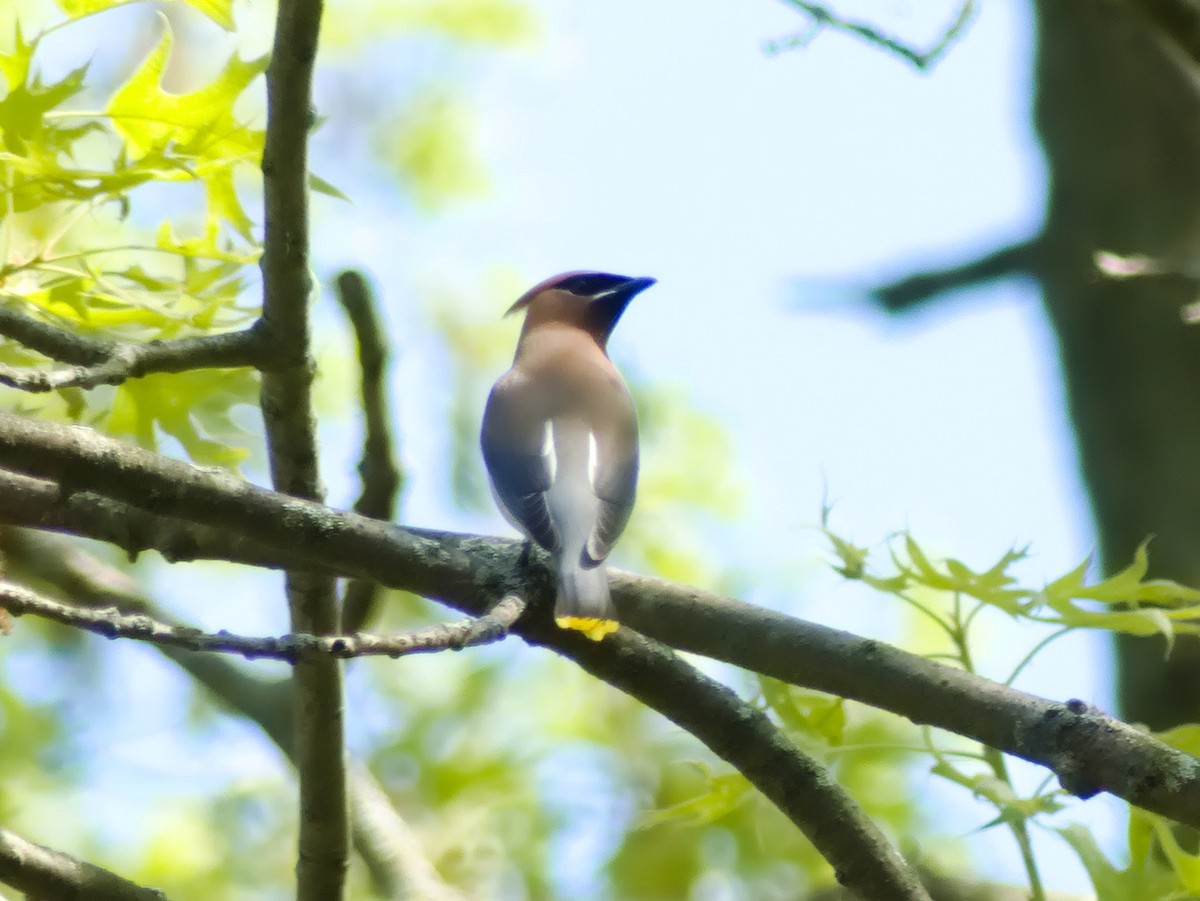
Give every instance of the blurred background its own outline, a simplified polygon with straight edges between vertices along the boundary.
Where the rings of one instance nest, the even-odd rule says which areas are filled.
[[[817,29],[789,2],[551,3],[538,0],[380,3],[350,0],[329,6],[317,80],[313,170],[347,196],[314,200],[323,469],[332,505],[350,506],[358,490],[354,344],[329,287],[343,267],[363,270],[374,287],[396,352],[390,381],[405,479],[400,523],[511,535],[490,501],[475,446],[479,415],[490,384],[508,365],[519,324],[500,315],[531,284],[560,270],[597,269],[660,280],[628,309],[609,348],[636,388],[647,442],[638,507],[615,565],[685,581],[860,634],[930,650],[934,639],[911,611],[835,575],[821,522],[886,559],[889,539],[908,531],[928,550],[985,569],[1010,549],[1030,546],[1016,573],[1034,586],[1074,568],[1096,547],[1053,330],[1029,265],[1001,280],[953,285],[951,302],[886,310],[871,291],[910,274],[976,258],[1042,233],[1052,195],[1044,151],[1034,132],[1035,16],[1030,3],[986,3],[930,72],[836,29]],[[481,898],[790,899],[831,876],[773,809],[743,790],[721,793],[723,766],[687,737],[548,654],[511,643],[465,653],[350,666],[350,749],[370,764],[440,870]],[[223,713],[186,674],[147,648],[25,628],[1,645],[4,744],[14,749],[4,790],[10,825],[188,897],[282,898],[290,863],[288,766],[252,723]],[[1018,848],[968,793],[930,774],[928,757],[880,751],[837,756],[839,774],[903,845],[933,863],[1002,882],[1023,880]],[[267,48],[273,8],[238,4],[233,36],[187,7],[133,4],[48,39],[38,61],[48,77],[89,60],[96,97],[112,91],[157,41],[166,15],[177,39],[164,85],[179,92],[206,83],[234,51],[249,59]],[[206,564],[176,571],[146,560],[133,572],[147,595],[197,625],[253,634],[287,630],[277,577]],[[1074,632],[1034,659],[1017,686],[1054,699],[1074,697],[1115,709],[1107,638]],[[836,9],[919,48],[935,44],[961,4],[845,2]],[[985,613],[976,650],[979,671],[1002,680],[1044,634]],[[1058,834],[1035,829],[1035,852],[1049,888],[1084,893],[1085,872]],[[1101,798],[1071,804],[1049,823],[1086,822],[1106,851],[1118,856],[1124,825],[1119,805]],[[854,709],[849,743],[917,744],[912,728]],[[378,628],[403,628],[447,616],[419,599],[389,596]],[[148,193],[134,217],[149,226],[176,207],[178,195]],[[750,697],[760,689],[742,674],[698,661]],[[262,125],[261,87],[244,98],[245,118]],[[22,22],[53,22],[54,11],[27,2]],[[1043,774],[1017,766],[1016,779],[1031,790]],[[268,680],[283,670],[261,662],[247,669]],[[244,469],[261,482],[261,450]]]

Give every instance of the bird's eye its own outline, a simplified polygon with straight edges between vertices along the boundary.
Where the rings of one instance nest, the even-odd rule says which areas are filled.
[[[614,290],[629,281],[627,277],[603,273],[585,273],[566,278],[555,287],[583,297],[593,297]]]

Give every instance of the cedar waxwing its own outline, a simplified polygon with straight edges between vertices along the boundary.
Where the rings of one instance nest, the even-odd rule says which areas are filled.
[[[557,580],[556,621],[560,627],[578,629],[596,641],[618,628],[603,563],[625,527],[633,507],[638,469],[638,429],[635,407],[623,379],[607,354],[606,341],[631,298],[656,282],[651,278],[633,278],[596,272],[571,272],[542,281],[519,298],[505,314],[526,310],[512,367],[494,385],[484,413],[480,443],[496,501],[508,520],[552,554]]]

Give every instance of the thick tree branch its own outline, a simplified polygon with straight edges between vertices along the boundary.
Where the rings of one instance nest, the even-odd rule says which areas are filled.
[[[154,550],[169,562],[185,562],[203,559],[222,560],[270,569],[306,568],[333,573],[305,555],[267,545],[248,536],[225,529],[152,514],[96,493],[81,491],[64,492],[61,484],[20,475],[0,469],[0,521],[32,528],[87,536],[125,550],[132,561],[143,550]]]
[[[127,638],[194,651],[233,653],[252,659],[267,658],[293,663],[308,659],[330,657],[341,659],[366,656],[387,656],[395,658],[411,654],[455,650],[502,640],[524,609],[524,602],[512,594],[503,598],[483,616],[452,624],[441,624],[419,630],[389,635],[366,633],[318,636],[302,633],[268,637],[245,637],[224,632],[208,633],[198,629],[166,623],[144,614],[123,614],[117,607],[85,608],[48,599],[23,586],[0,580],[0,608],[16,616],[33,615],[110,638]]]
[[[272,483],[277,490],[302,499],[322,499],[315,417],[311,393],[314,367],[311,349],[310,296],[308,134],[313,121],[312,82],[322,10],[322,0],[279,0],[271,59],[267,72],[267,121],[262,167],[264,179],[263,302],[260,326],[281,365],[263,372],[261,402]],[[300,799],[298,901],[336,901],[343,897],[348,849],[348,838],[342,676],[339,661],[327,658],[301,659],[293,669],[295,728],[294,758],[298,774]],[[288,569],[285,580],[292,631],[330,636],[339,630],[334,579],[309,572]]]
[[[593,642],[574,641],[543,619],[541,641],[576,659],[691,731],[719,755],[733,763],[801,828],[834,866],[841,881],[862,891],[865,898],[925,900],[919,880],[864,814],[819,765],[790,745],[762,713],[742,703],[732,692],[700,675],[661,646],[630,633],[606,644],[601,652]],[[17,603],[13,612],[33,606],[27,593],[8,592]],[[181,475],[188,466],[146,454]],[[154,630],[142,620],[130,624],[142,638]],[[76,437],[95,434],[82,429],[71,429]],[[260,489],[251,489],[265,499],[277,497]],[[537,636],[535,623],[525,631],[525,637]],[[367,520],[363,520],[392,533],[398,530]],[[316,506],[290,500],[298,509]],[[248,487],[229,476],[229,482]],[[104,616],[110,625],[114,617]]]
[[[592,673],[666,716],[740,771],[792,821],[834,868],[839,882],[861,898],[900,901],[930,898],[916,875],[873,823],[821,765],[790,743],[763,712],[742,701],[731,689],[707,677],[659,643],[626,628],[598,643],[577,635],[568,635],[544,621],[527,627],[526,638],[533,644],[545,643]]]
[[[69,388],[89,389],[102,385],[113,385],[153,373],[174,373],[207,368],[235,368],[256,365],[259,361],[260,335],[255,329],[189,338],[147,342],[142,344],[106,342],[72,336],[51,336],[60,330],[30,320],[28,324],[39,328],[27,331],[31,338],[48,339],[26,345],[42,353],[67,355],[67,362],[78,362],[74,367],[48,372],[38,369],[0,365],[0,383],[33,393]],[[7,323],[3,316],[20,316],[11,311],[0,310],[0,330]]]
[[[6,829],[0,828],[0,882],[22,892],[30,899],[53,899],[57,901],[166,901],[166,896],[160,891],[140,886],[101,868],[68,855],[28,841]]]
[[[850,35],[904,59],[918,69],[924,71],[931,69],[964,33],[977,12],[977,0],[965,0],[960,7],[956,17],[932,46],[925,50],[921,50],[867,23],[844,18],[833,11],[827,5],[796,0],[783,0],[786,4],[797,9],[810,19],[809,28],[799,36],[772,44],[769,49],[777,52],[797,46],[805,46],[822,30],[826,29]]]
[[[358,514],[381,520],[393,520],[398,495],[403,485],[403,472],[397,461],[391,430],[392,403],[388,399],[386,376],[390,348],[378,316],[376,303],[362,275],[353,271],[345,271],[336,280],[338,298],[355,332],[360,370],[360,399],[364,420],[363,446],[358,468],[363,488],[352,510]],[[342,630],[348,632],[359,631],[371,620],[381,587],[370,580],[352,579],[347,583],[342,601]]]
[[[556,649],[594,674],[664,714],[740,770],[800,828],[837,869],[840,881],[864,897],[899,901],[928,899],[918,879],[879,831],[823,767],[790,744],[763,713],[742,702],[732,691],[701,674],[664,647],[629,630],[601,646],[584,639],[559,643],[560,629],[542,622],[543,637],[560,644]],[[290,660],[306,653],[351,656],[354,652],[441,649],[505,634],[525,605],[510,595],[484,617],[459,626],[430,630],[389,640],[374,636],[317,638],[306,636],[248,640],[226,635],[207,635],[197,630],[163,623],[145,614],[123,615],[113,608],[85,609],[46,599],[21,586],[0,582],[0,607],[18,615],[30,613],[112,637],[123,636],[194,650],[221,650]],[[381,812],[370,801],[374,793],[363,788],[354,805],[356,823],[377,822]],[[543,643],[534,625],[524,635],[533,644]],[[437,648],[425,648],[425,635]]]
[[[787,681],[867,703],[948,730],[1052,769],[1067,789],[1084,797],[1105,790],[1154,812],[1200,828],[1200,764],[1194,759],[1085,705],[1053,703],[865,638],[809,623],[708,592],[656,579],[612,572],[613,596],[624,624],[664,643]],[[512,630],[524,636],[540,618],[548,621],[553,585],[542,555],[523,568],[519,542],[401,528],[264,491],[223,472],[206,471],[125,445],[81,428],[56,426],[0,412],[0,464],[43,478],[63,480],[163,514],[188,517],[255,537],[263,545],[254,556],[268,560],[271,546],[307,556],[312,564],[428,596],[478,616],[493,599],[511,591],[527,597],[531,608]],[[558,651],[572,636],[550,629],[536,639]],[[0,516],[12,517],[0,489]],[[153,534],[138,534],[150,542],[136,549],[153,548]],[[249,556],[253,543],[239,548]]]

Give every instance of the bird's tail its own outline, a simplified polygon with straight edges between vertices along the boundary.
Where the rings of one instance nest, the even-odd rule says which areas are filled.
[[[605,568],[601,565],[584,569],[577,557],[573,559],[564,557],[558,561],[557,578],[558,589],[555,610],[555,619],[559,627],[583,632],[590,639],[598,641],[618,629],[616,612],[611,600]]]

